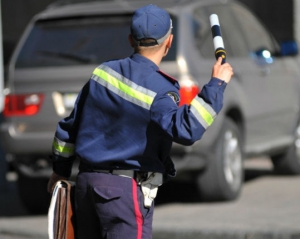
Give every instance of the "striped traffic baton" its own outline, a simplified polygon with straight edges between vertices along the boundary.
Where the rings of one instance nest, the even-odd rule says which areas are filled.
[[[217,60],[220,57],[222,57],[222,64],[226,62],[226,53],[224,45],[223,40],[221,33],[221,30],[218,17],[216,14],[211,14],[210,17],[211,30],[212,34],[214,47],[215,51],[215,56]]]

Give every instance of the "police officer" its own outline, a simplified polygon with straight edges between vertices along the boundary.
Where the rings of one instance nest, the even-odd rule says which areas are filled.
[[[132,18],[131,31],[129,39],[134,51],[133,55],[124,59],[105,62],[94,70],[90,79],[84,86],[78,96],[74,109],[70,115],[58,123],[53,143],[53,173],[48,184],[49,193],[57,180],[69,178],[73,161],[77,156],[80,160],[79,173],[77,177],[75,197],[77,230],[77,238],[82,239],[106,238],[115,239],[147,239],[152,237],[153,201],[156,195],[157,187],[170,177],[174,177],[176,171],[169,154],[173,141],[188,146],[200,139],[217,114],[222,109],[223,93],[234,72],[228,63],[221,65],[221,57],[213,67],[211,79],[189,105],[178,106],[180,99],[178,82],[158,69],[163,57],[167,55],[172,43],[172,22],[168,13],[154,5],[148,5],[135,11]]]

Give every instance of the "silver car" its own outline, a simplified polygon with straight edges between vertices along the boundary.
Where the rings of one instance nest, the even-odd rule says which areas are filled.
[[[177,179],[196,181],[203,200],[235,200],[240,194],[244,178],[243,162],[248,156],[267,155],[273,160],[275,170],[281,173],[300,174],[300,126],[299,122],[300,110],[299,67],[294,63],[298,48],[294,42],[278,43],[268,31],[250,11],[236,1],[199,0],[191,1],[153,1],[131,1],[94,1],[82,2],[76,1],[72,4],[53,4],[32,19],[19,42],[10,62],[3,123],[1,125],[1,142],[7,154],[7,158],[18,172],[20,195],[24,203],[31,212],[46,211],[49,197],[46,192],[46,184],[51,172],[51,163],[49,158],[53,138],[57,122],[71,112],[78,92],[87,80],[96,66],[107,60],[129,56],[133,51],[127,40],[132,11],[148,3],[152,3],[168,10],[173,20],[175,40],[170,52],[161,65],[162,70],[178,79],[181,86],[181,104],[188,104],[193,97],[210,78],[212,65],[215,61],[209,16],[214,13],[219,16],[228,61],[233,66],[235,74],[226,90],[223,109],[213,124],[200,141],[189,147],[174,144],[171,155],[178,169]]]

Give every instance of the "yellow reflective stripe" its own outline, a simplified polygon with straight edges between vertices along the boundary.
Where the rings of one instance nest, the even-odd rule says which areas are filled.
[[[205,108],[200,102],[195,99],[191,102],[191,104],[197,111],[201,116],[207,124],[209,126],[213,123],[214,119],[214,118]]]
[[[55,136],[53,141],[52,148],[53,153],[62,157],[68,158],[74,155],[75,153],[75,145],[72,143],[70,143],[64,142],[60,140],[56,137]]]
[[[149,105],[153,104],[152,103],[154,98],[148,95],[136,90],[132,88],[113,76],[109,74],[103,70],[98,68],[96,68],[93,73],[95,75],[99,77],[115,87],[119,90],[130,96],[143,102]]]
[[[53,142],[53,146],[57,152],[58,151],[59,153],[72,154],[74,151],[74,147],[70,146],[72,147],[69,147],[65,145],[64,146],[60,145],[54,140]]]

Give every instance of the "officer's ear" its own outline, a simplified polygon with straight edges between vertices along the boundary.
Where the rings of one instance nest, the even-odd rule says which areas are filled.
[[[168,41],[166,46],[169,50],[170,49],[172,44],[173,38],[173,34],[170,34],[167,41]]]
[[[167,55],[169,51],[169,50],[171,47],[173,38],[173,34],[170,34],[167,39],[166,39],[164,44],[165,44],[164,54],[163,57]]]
[[[134,47],[134,42],[131,34],[129,34],[128,39],[130,43],[131,47]]]

